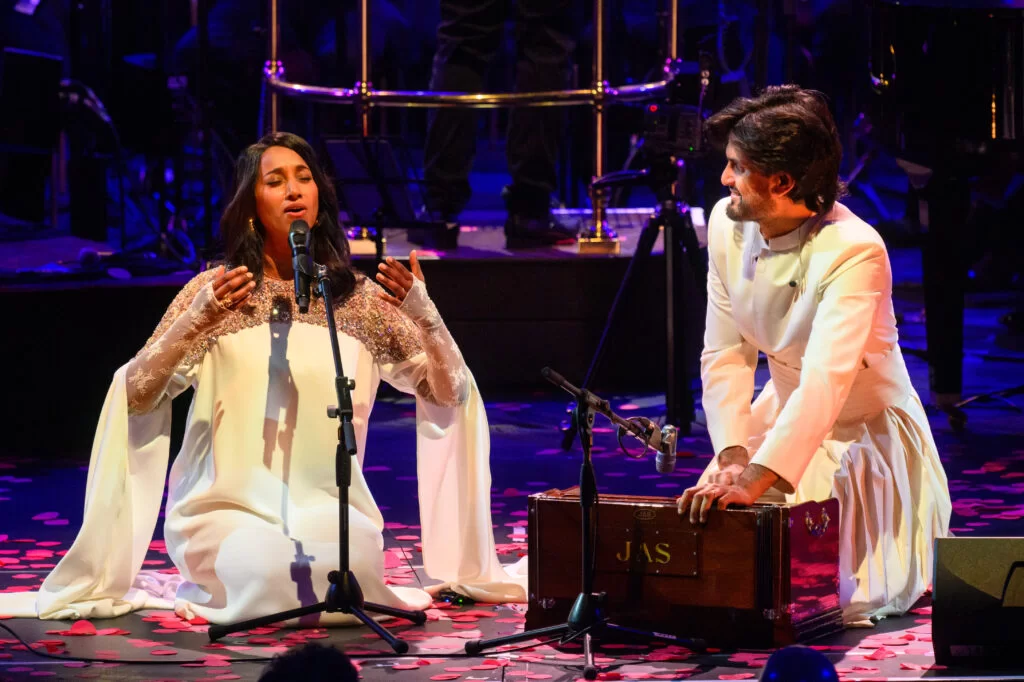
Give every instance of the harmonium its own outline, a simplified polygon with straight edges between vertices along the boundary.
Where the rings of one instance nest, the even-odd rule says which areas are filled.
[[[839,631],[843,627],[839,596],[839,509],[837,500],[710,510],[706,524],[692,526],[687,515],[678,514],[675,498],[602,495],[591,516],[595,528],[594,593],[605,593],[604,614],[613,625],[702,641],[718,647],[773,648],[810,640]],[[526,626],[531,629],[563,623],[582,586],[581,511],[577,488],[537,493],[529,497],[529,598]]]

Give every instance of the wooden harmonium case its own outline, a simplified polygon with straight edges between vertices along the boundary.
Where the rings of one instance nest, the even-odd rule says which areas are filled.
[[[679,516],[674,498],[602,495],[592,517],[597,529],[594,591],[607,593],[604,612],[612,624],[703,640],[710,644],[766,649],[807,641],[843,629],[839,599],[839,513],[838,500],[711,510],[705,525],[690,525],[688,515]],[[526,626],[530,629],[563,623],[581,587],[581,512],[577,488],[537,493],[529,497],[529,600]]]

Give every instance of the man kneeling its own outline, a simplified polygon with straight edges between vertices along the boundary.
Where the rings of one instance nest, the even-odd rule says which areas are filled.
[[[901,356],[892,299],[892,273],[885,245],[876,231],[837,201],[844,188],[838,176],[842,150],[835,124],[821,93],[788,85],[768,88],[758,98],[736,100],[706,122],[710,141],[726,149],[727,165],[720,179],[731,195],[714,206],[709,222],[709,265],[706,333],[701,362],[703,404],[715,456],[697,484],[679,497],[679,511],[696,523],[706,520],[710,508],[766,502],[798,502],[836,497],[840,503],[840,596],[846,624],[861,624],[907,611],[931,584],[933,538],[947,536],[951,506],[947,483],[925,413]],[[751,405],[758,352],[767,355],[771,378]]]

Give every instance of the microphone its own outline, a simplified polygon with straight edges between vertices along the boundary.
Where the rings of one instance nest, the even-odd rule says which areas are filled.
[[[629,433],[657,452],[655,462],[657,473],[665,474],[672,473],[675,467],[677,455],[678,428],[671,425],[666,425],[660,429],[653,421],[645,417],[638,417],[630,420],[639,424],[641,428],[637,430],[631,430],[620,426],[619,431],[620,437],[625,433]]]
[[[657,472],[663,474],[672,473],[675,469],[677,454],[677,445],[678,431],[677,427],[670,425],[665,425],[660,432],[660,443],[657,447],[657,451],[655,463]]]
[[[545,366],[540,372],[544,378],[576,397],[577,401],[584,400],[590,408],[604,415],[619,427],[619,437],[628,433],[657,451],[656,460],[656,470],[663,474],[672,473],[675,469],[678,434],[678,428],[668,424],[659,429],[653,421],[644,417],[628,420],[624,420],[612,411],[609,402],[573,385],[557,372]]]
[[[304,220],[296,220],[291,225],[288,239],[292,254],[294,277],[295,296],[298,308],[300,313],[306,313],[309,307],[311,283],[313,278],[312,258],[309,253],[310,238],[311,234],[309,226]]]

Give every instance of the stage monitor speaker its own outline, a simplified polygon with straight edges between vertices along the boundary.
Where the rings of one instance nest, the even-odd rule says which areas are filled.
[[[64,60],[58,56],[7,47],[0,52],[0,212],[28,222],[43,223],[45,215],[46,184],[50,176],[51,156],[59,136],[60,124],[60,109],[59,90]]]
[[[58,139],[60,127],[60,106],[59,91],[64,61],[59,56],[7,47],[0,54],[0,140],[3,144],[34,148],[50,154]]]
[[[1019,666],[1020,655],[1024,647],[1024,538],[999,538],[957,537],[937,539],[935,546],[933,598],[933,640],[936,662],[943,665],[969,665],[977,667]]]

